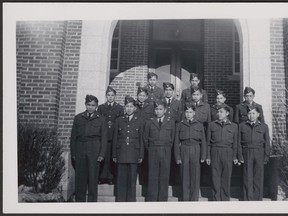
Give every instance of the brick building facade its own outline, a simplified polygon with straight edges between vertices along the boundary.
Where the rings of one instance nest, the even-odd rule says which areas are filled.
[[[110,83],[118,92],[117,101],[122,102],[125,95],[136,96],[137,85],[145,85],[147,72],[156,70],[151,64],[153,53],[153,20],[130,20],[128,21],[120,21],[119,57],[118,70],[110,71],[111,43],[113,39],[113,31],[117,23],[116,21],[90,21],[18,22],[16,27],[17,85],[17,100],[18,122],[28,122],[45,125],[51,128],[56,128],[59,133],[59,140],[66,150],[65,158],[67,167],[63,182],[64,190],[70,191],[66,194],[67,198],[73,189],[73,172],[69,159],[69,138],[74,115],[84,109],[84,95],[89,93],[94,94],[99,98],[100,104],[104,102],[106,86]],[[256,101],[264,105],[264,113],[267,117],[267,122],[271,131],[276,132],[276,128],[271,113],[275,116],[281,104],[281,95],[287,98],[284,91],[288,86],[288,19],[273,19],[267,24],[269,28],[264,23],[261,28],[269,40],[263,39],[263,44],[252,38],[261,35],[252,27],[258,23],[246,21],[224,20],[202,20],[200,29],[201,37],[198,42],[200,61],[200,68],[203,78],[202,82],[204,89],[208,90],[209,103],[214,103],[215,93],[215,88],[221,89],[228,93],[227,103],[233,107],[240,102],[244,86],[249,85],[256,88]],[[235,73],[235,29],[238,30],[240,49],[239,53],[241,65],[239,74]],[[282,130],[286,132],[287,124],[287,116],[282,112],[279,117]],[[256,53],[264,44],[268,46],[260,54]],[[263,84],[259,83],[258,77],[262,78],[261,71],[263,72]],[[268,58],[270,63],[271,67],[265,67]],[[257,61],[261,58],[262,64]],[[173,43],[178,44],[176,39]]]

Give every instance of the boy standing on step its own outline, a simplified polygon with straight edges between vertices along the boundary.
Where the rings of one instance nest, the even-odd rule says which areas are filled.
[[[261,113],[261,109],[257,106],[253,107],[249,107],[248,114],[248,119],[246,122],[242,122],[239,126],[238,154],[238,158],[243,165],[243,184],[244,200],[250,201],[251,200],[257,201],[262,200],[263,196],[264,167],[264,164],[268,163],[270,152],[270,142],[268,126],[264,123],[259,120]]]
[[[145,88],[147,89],[148,93],[148,101],[152,106],[154,101],[156,102],[163,99],[164,92],[161,88],[157,86],[158,79],[158,75],[157,74],[152,72],[148,72],[147,77],[148,83],[146,87]]]
[[[184,107],[184,111],[185,119],[180,122],[176,124],[176,130],[174,147],[174,151],[176,163],[181,165],[182,192],[182,201],[198,201],[199,197],[200,181],[200,160],[202,164],[206,158],[206,144],[205,133],[204,129],[203,124],[194,119],[196,107],[191,104],[187,103]]]
[[[144,138],[145,146],[148,150],[148,162],[149,166],[148,183],[148,188],[147,201],[168,201],[168,196],[169,176],[170,172],[171,152],[175,136],[175,122],[169,118],[165,117],[166,109],[166,103],[163,101],[159,101],[158,103],[154,102],[155,112],[156,116],[146,121],[144,132]]]
[[[144,146],[142,137],[143,129],[143,121],[140,117],[135,114],[136,106],[136,102],[133,98],[129,96],[125,98],[125,116],[119,117],[116,121],[113,140],[113,160],[117,165],[118,168],[117,173],[117,185],[116,202],[136,202],[136,188],[137,172],[138,164],[142,162],[144,155]]]

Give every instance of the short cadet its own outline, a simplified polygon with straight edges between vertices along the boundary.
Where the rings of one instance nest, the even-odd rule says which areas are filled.
[[[258,107],[258,108],[260,112],[259,121],[264,122],[264,118],[262,106],[261,105],[254,102],[255,92],[255,90],[249,87],[245,87],[244,92],[244,99],[245,99],[242,103],[237,105],[235,110],[234,121],[235,123],[239,124],[242,122],[246,122],[248,119],[248,115],[247,111],[249,108],[250,107]]]
[[[118,170],[117,181],[117,185],[116,202],[136,202],[136,187],[137,173],[138,163],[142,162],[144,155],[143,130],[143,121],[140,117],[135,114],[136,106],[136,102],[133,98],[129,96],[125,98],[125,116],[120,117],[116,120],[113,141],[113,160],[117,165]]]
[[[168,118],[169,117],[175,121],[175,122],[179,122],[181,120],[182,114],[182,104],[180,101],[173,97],[174,95],[174,86],[173,84],[168,82],[164,82],[163,84],[164,94],[164,99],[166,102],[167,106],[167,110],[165,114]]]
[[[198,201],[199,197],[200,181],[200,160],[203,164],[206,158],[206,144],[205,133],[204,129],[203,124],[194,119],[196,107],[191,104],[187,103],[184,107],[184,111],[185,119],[180,122],[176,124],[176,128],[174,148],[175,159],[177,164],[181,164],[182,193],[182,201]]]
[[[216,104],[212,105],[211,106],[211,121],[214,121],[218,119],[218,117],[217,115],[219,107],[223,105],[227,106],[229,109],[229,115],[228,117],[230,121],[234,121],[233,114],[233,109],[229,106],[226,104],[225,103],[226,99],[226,95],[223,91],[216,89],[217,96],[216,97]]]
[[[146,121],[144,132],[144,142],[147,149],[148,147],[148,161],[149,165],[148,184],[148,188],[147,201],[168,201],[168,194],[169,178],[170,170],[171,150],[173,146],[175,135],[175,122],[164,115],[166,111],[166,103],[163,101],[159,101],[158,103],[154,102],[155,106],[155,112],[156,116]]]
[[[204,128],[207,128],[208,124],[211,120],[211,113],[209,104],[206,103],[201,100],[202,96],[202,92],[200,88],[192,93],[192,100],[193,104],[196,108],[195,119],[202,123],[204,126]],[[191,101],[191,99],[190,99],[186,102],[190,103]]]
[[[112,153],[112,144],[113,132],[115,124],[115,119],[122,115],[123,115],[123,107],[115,101],[117,91],[108,85],[106,92],[106,95],[107,101],[103,104],[100,105],[98,109],[99,113],[105,117],[107,123],[108,129],[107,146],[104,163],[102,163],[100,169],[101,171],[99,181],[100,184],[106,183],[109,184],[113,184],[114,180],[116,176],[116,169],[113,164],[111,155]]]
[[[207,152],[207,164],[210,165],[211,163],[212,177],[212,197],[213,201],[230,201],[230,187],[232,170],[233,162],[238,165],[237,156],[237,137],[238,129],[237,124],[231,122],[228,118],[230,109],[226,105],[222,105],[218,110],[218,120],[209,123],[207,134],[208,151]]]
[[[154,100],[155,101],[162,100],[164,96],[164,90],[157,86],[158,79],[158,75],[157,74],[152,72],[148,72],[147,77],[148,83],[146,87],[145,88],[147,89],[148,93],[148,102],[153,105]]]
[[[204,103],[208,103],[208,99],[206,90],[200,88],[199,86],[200,80],[198,76],[199,75],[195,73],[191,73],[190,75],[190,79],[191,87],[183,90],[181,96],[181,100],[183,105],[185,105],[186,101],[190,98],[192,98],[192,93],[199,89],[202,93],[202,100]]]
[[[88,188],[88,202],[96,202],[97,200],[99,169],[100,163],[104,158],[106,150],[107,138],[107,124],[104,117],[99,114],[96,110],[98,106],[98,100],[95,96],[91,95],[86,95],[85,101],[86,111],[79,114],[75,116],[73,123],[70,142],[72,160],[72,164],[75,169],[75,186],[76,202],[86,202],[86,192]]]
[[[137,113],[144,121],[147,119],[149,119],[154,116],[154,108],[153,104],[149,103],[148,100],[148,92],[147,88],[142,87],[138,87],[137,94],[137,99],[136,106],[137,108],[135,113]]]
[[[268,126],[264,123],[259,120],[261,110],[260,110],[259,106],[252,107],[248,107],[248,119],[246,122],[242,122],[239,126],[238,154],[238,158],[241,163],[243,163],[243,190],[244,200],[250,201],[251,200],[262,200],[263,196],[263,188],[264,168],[264,164],[268,163],[270,152],[270,142]]]

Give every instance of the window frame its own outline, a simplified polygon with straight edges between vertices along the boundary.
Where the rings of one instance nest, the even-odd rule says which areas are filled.
[[[232,63],[233,67],[232,71],[232,75],[239,76],[240,76],[241,70],[241,53],[240,48],[241,50],[240,41],[239,34],[235,25],[233,25],[233,35],[232,44],[233,42],[232,48],[233,58]],[[237,63],[235,57],[236,59],[236,43],[238,43],[239,49],[238,48],[239,52],[238,51],[239,55],[239,72],[237,72],[235,71],[236,67],[235,68],[235,63]],[[236,32],[238,36],[238,41],[237,41],[235,36]]]
[[[121,43],[121,39],[122,25],[121,21],[117,21],[119,22],[117,23],[113,32],[111,43],[111,47],[110,64],[110,74],[111,72],[114,73],[118,73],[120,69],[120,57]],[[113,51],[112,45],[114,37],[113,37],[115,29],[118,24],[119,24],[119,31],[117,39],[118,37],[118,45],[117,50],[118,48],[117,59],[117,68],[115,69],[111,68],[112,64],[111,65],[112,59],[112,49]]]

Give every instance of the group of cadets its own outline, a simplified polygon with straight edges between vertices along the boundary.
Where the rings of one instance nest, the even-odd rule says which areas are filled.
[[[71,134],[71,148],[72,164],[75,170],[75,193],[77,202],[97,201],[97,184],[116,184],[116,202],[136,202],[136,185],[137,177],[139,173],[139,182],[146,190],[145,201],[167,201],[169,184],[173,178],[181,181],[181,201],[195,201],[199,200],[200,178],[200,164],[205,162],[211,167],[212,181],[212,201],[228,201],[230,197],[230,186],[233,164],[243,165],[243,200],[262,200],[263,192],[264,164],[268,163],[270,148],[268,127],[264,122],[262,106],[254,102],[255,91],[247,86],[244,91],[244,100],[241,104],[237,105],[234,114],[232,108],[225,104],[226,96],[223,91],[217,90],[216,104],[209,106],[207,92],[199,87],[200,81],[197,74],[192,73],[190,77],[191,87],[183,90],[180,101],[174,97],[174,85],[170,83],[163,83],[163,89],[157,86],[158,76],[154,73],[148,73],[148,86],[138,88],[136,100],[126,95],[123,107],[115,101],[116,92],[112,87],[108,87],[106,93],[107,102],[98,106],[98,100],[95,96],[87,95],[85,103],[86,111],[75,116]],[[88,189],[88,199],[85,197]]]

